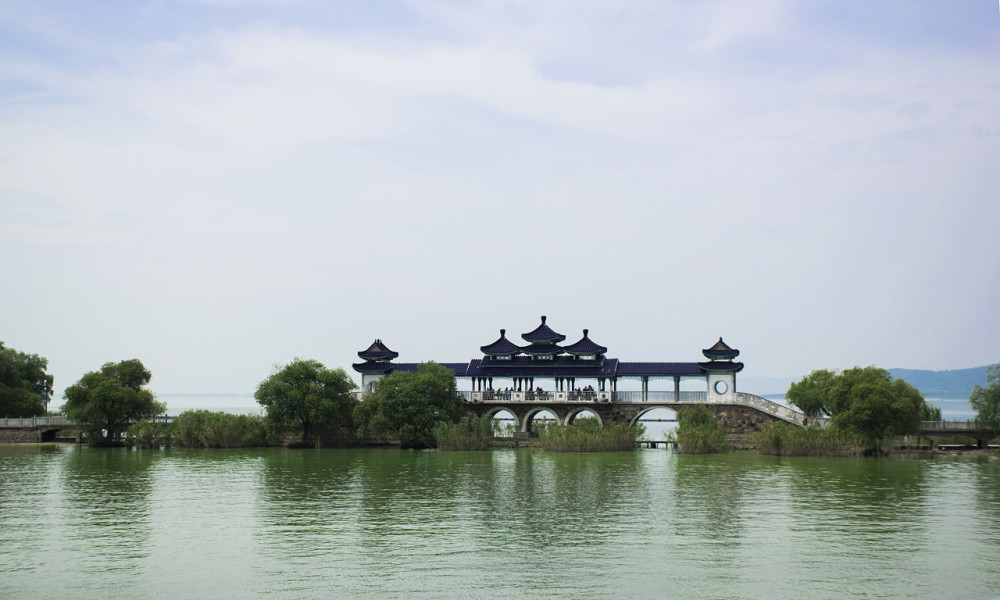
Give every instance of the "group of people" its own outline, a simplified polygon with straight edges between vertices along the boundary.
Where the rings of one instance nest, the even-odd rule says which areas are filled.
[[[596,390],[590,385],[583,388],[575,388],[570,393],[574,399],[579,399],[590,400],[596,398]],[[488,390],[487,396],[494,399],[510,400],[513,392],[519,391],[511,387],[507,387],[501,390]],[[550,394],[538,386],[535,390],[528,389],[525,393],[532,395],[536,398],[546,398]]]

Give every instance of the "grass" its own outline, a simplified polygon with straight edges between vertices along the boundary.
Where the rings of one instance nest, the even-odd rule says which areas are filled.
[[[535,426],[539,445],[546,450],[570,452],[586,452],[634,450],[636,446],[635,442],[645,431],[643,424],[612,424],[602,428],[595,418],[578,418],[571,425],[559,426],[547,424]]]
[[[498,430],[499,422],[491,416],[483,416],[471,418],[464,417],[456,423],[440,422],[433,428],[433,434],[439,449],[444,450],[486,450],[492,447],[495,434]]]
[[[678,426],[673,433],[673,441],[677,442],[677,452],[693,454],[716,453],[729,450],[729,446],[726,442],[726,432],[724,427],[706,407],[698,405],[682,409],[677,412]]]
[[[201,410],[190,410],[182,413],[169,424],[140,421],[130,426],[127,431],[128,440],[138,448],[156,448],[168,446],[217,448],[252,447],[267,445],[267,435],[263,420],[259,417]]]
[[[759,431],[751,435],[758,452],[765,454],[788,456],[862,456],[865,452],[865,445],[862,439],[855,435],[832,428],[821,428],[813,427],[803,428],[776,421],[763,424]]]

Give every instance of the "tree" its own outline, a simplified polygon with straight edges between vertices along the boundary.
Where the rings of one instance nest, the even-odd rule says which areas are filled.
[[[431,447],[435,443],[433,431],[436,424],[443,421],[457,422],[463,414],[462,399],[458,393],[454,372],[434,362],[418,364],[417,372],[393,372],[379,381],[373,392],[365,396],[355,409],[354,416],[359,435],[375,437],[392,436],[399,440],[402,447],[413,448]]]
[[[163,413],[167,405],[156,400],[152,392],[144,387],[151,380],[151,374],[138,359],[130,359],[115,363],[105,363],[98,372],[88,372],[75,384],[65,390],[64,395],[66,401],[63,406],[66,415],[75,422],[101,425],[107,433],[105,441],[113,443],[118,440],[122,431],[130,422],[148,418]]]
[[[28,354],[6,347],[0,340],[0,417],[27,417],[44,415],[53,392],[53,376],[46,373],[47,360],[35,354]]]
[[[979,426],[987,428],[995,434],[1000,434],[1000,364],[989,367],[987,379],[989,385],[985,388],[977,384],[969,398],[970,405],[977,413],[976,420]]]
[[[833,380],[837,376],[835,372],[827,370],[814,370],[811,374],[805,377],[799,382],[791,384],[785,395],[786,399],[805,413],[808,417],[826,417],[830,416],[828,393],[832,386]]]
[[[276,371],[259,385],[255,395],[256,401],[266,409],[268,425],[274,431],[285,432],[300,428],[302,433],[302,443],[307,442],[315,426],[349,426],[355,402],[351,393],[356,387],[355,383],[343,369],[330,370],[317,361],[295,358],[292,362]]]
[[[879,451],[884,439],[891,436],[919,433],[921,419],[927,412],[925,401],[919,391],[904,380],[894,379],[886,370],[870,366],[869,367],[848,369],[835,378],[828,394],[831,421],[834,427],[857,434],[866,442],[869,451]]]
[[[933,420],[940,415],[940,410],[927,404],[919,390],[902,379],[893,379],[888,371],[873,366],[850,369],[838,373],[826,370],[816,370],[799,382],[791,385],[785,397],[809,416],[830,415],[832,427],[856,435],[864,441],[869,452],[877,452],[886,437],[919,433],[921,420]]]

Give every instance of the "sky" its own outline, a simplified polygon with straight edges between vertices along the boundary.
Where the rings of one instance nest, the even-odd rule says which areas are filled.
[[[924,369],[966,368],[999,361],[1000,237],[1000,8],[995,0],[824,1],[348,0],[60,1],[6,0],[0,8],[0,338],[9,347],[48,358],[59,405],[63,389],[106,362],[138,357],[154,373],[150,388],[159,393],[249,393],[279,365],[300,357],[347,369],[376,337],[400,354],[399,362],[470,360],[504,328],[515,343],[547,314],[549,325],[573,343],[584,329],[614,357],[635,361],[694,361],[721,336],[740,351],[746,376],[799,377],[815,369],[870,365]]]

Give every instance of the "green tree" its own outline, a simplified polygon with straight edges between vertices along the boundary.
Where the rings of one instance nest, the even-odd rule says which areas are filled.
[[[342,369],[328,369],[318,361],[295,358],[290,364],[279,368],[258,386],[255,395],[257,402],[265,408],[269,427],[275,432],[285,432],[301,429],[303,443],[308,442],[315,426],[350,426],[350,421],[356,401],[351,393],[357,387],[351,377]]]
[[[35,354],[28,354],[6,347],[0,340],[0,417],[27,417],[44,415],[53,392],[53,376],[46,373],[47,360]]]
[[[132,421],[137,421],[163,413],[166,408],[165,404],[156,400],[152,392],[144,387],[150,382],[151,374],[138,359],[130,359],[115,363],[105,363],[100,371],[87,373],[76,383],[65,390],[63,410],[69,418],[79,423],[99,424],[106,432],[105,442],[117,442],[123,429]]]
[[[918,433],[921,419],[928,412],[923,398],[919,391],[904,380],[892,378],[888,371],[872,366],[862,368],[858,367],[846,370],[835,378],[829,392],[829,404],[833,426],[860,436],[866,442],[869,451],[879,451],[885,438],[893,436]]]
[[[977,384],[969,398],[970,405],[977,413],[976,421],[980,426],[988,428],[996,434],[1000,434],[1000,364],[989,367],[987,378],[988,386],[984,388]]]
[[[786,399],[805,413],[808,417],[830,417],[830,411],[828,407],[829,401],[828,395],[834,380],[837,376],[835,372],[827,370],[815,370],[800,381],[791,385],[785,395]]]
[[[463,414],[462,399],[458,393],[454,372],[434,362],[418,364],[417,372],[394,372],[380,380],[373,391],[365,396],[355,409],[354,416],[359,435],[366,437],[376,437],[391,436],[397,439],[403,447],[416,448],[432,447],[435,442],[433,431],[438,422],[457,422]]]

